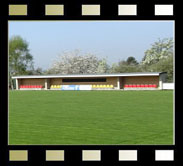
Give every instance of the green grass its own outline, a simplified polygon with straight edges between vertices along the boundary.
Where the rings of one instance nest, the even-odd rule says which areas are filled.
[[[43,145],[48,144],[107,144],[120,144],[124,145],[149,144],[153,145],[158,144],[173,144],[173,91],[9,91],[9,145],[34,145],[39,144]]]

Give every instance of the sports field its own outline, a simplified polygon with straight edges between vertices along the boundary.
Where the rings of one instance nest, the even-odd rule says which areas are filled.
[[[147,144],[173,144],[173,91],[9,91],[9,144],[18,145],[53,144],[102,144],[120,144],[124,145]]]

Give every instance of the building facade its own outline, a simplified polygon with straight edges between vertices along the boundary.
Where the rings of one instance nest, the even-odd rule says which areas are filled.
[[[118,90],[123,89],[129,90],[130,89],[144,89],[142,88],[151,89],[162,89],[162,85],[166,78],[166,73],[164,72],[150,72],[146,73],[130,73],[108,74],[80,74],[74,75],[76,74],[70,75],[33,75],[21,76],[17,76],[11,77],[16,80],[16,90],[25,89],[45,89],[43,90],[55,89],[58,87],[57,89],[61,89],[61,87],[71,86],[91,86],[92,91],[93,90],[98,89],[114,89]]]

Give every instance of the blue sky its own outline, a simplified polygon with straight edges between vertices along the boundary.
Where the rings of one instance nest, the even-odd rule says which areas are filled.
[[[34,63],[35,67],[40,67],[46,69],[51,66],[52,62],[64,51],[72,51],[76,49],[80,49],[84,53],[92,53],[101,58],[107,58],[108,64],[116,63],[120,60],[124,60],[130,56],[134,56],[139,62],[143,57],[145,51],[150,48],[152,44],[160,38],[165,38],[174,37],[174,21],[10,21],[9,24],[9,37],[16,35],[19,35],[29,43],[29,47],[30,51],[34,58]]]

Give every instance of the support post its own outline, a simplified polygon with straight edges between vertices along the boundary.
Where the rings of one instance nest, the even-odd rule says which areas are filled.
[[[159,84],[159,89],[162,90],[163,88],[163,82],[160,77]]]
[[[20,89],[17,87],[19,87],[18,83],[18,79],[16,79],[16,90]]]
[[[48,81],[49,80],[45,79],[45,90],[49,89],[48,88]]]
[[[117,81],[117,89],[120,89],[120,78],[118,76]]]

